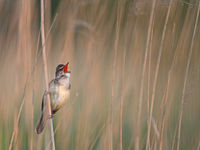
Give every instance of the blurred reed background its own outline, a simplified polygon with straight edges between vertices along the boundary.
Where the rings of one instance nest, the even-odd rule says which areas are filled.
[[[72,73],[71,84],[72,84],[71,99],[56,115],[53,119],[54,124],[56,149],[84,150],[109,149],[110,139],[109,133],[110,115],[110,104],[112,100],[112,120],[113,150],[120,149],[120,101],[123,100],[122,137],[123,149],[127,150],[138,149],[166,149],[196,150],[200,148],[200,29],[200,20],[198,16],[198,0],[172,0],[170,5],[170,0],[156,0],[155,9],[152,8],[153,0],[73,0],[45,0],[45,23],[47,42],[48,75],[50,80],[54,77],[55,67],[60,63],[70,62],[70,69]],[[40,24],[40,0],[0,0],[0,7],[0,106],[0,149],[14,149],[18,150],[27,149],[48,149],[50,145],[50,134],[47,126],[41,135],[37,135],[34,130],[41,111],[41,99],[45,89],[44,74],[41,53]],[[166,22],[167,13],[170,6],[169,17]],[[146,59],[146,68],[142,69]],[[151,11],[154,17],[150,20]],[[149,131],[149,145],[147,141]],[[179,118],[182,111],[182,120]],[[189,66],[188,75],[186,70]],[[158,60],[160,52],[160,63]],[[126,52],[124,61],[124,51]]]

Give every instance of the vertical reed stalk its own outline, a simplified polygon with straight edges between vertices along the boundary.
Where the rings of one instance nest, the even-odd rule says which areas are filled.
[[[49,89],[48,84],[47,63],[46,53],[45,38],[44,20],[44,0],[41,0],[41,34],[42,46],[43,62],[44,67],[45,81],[45,85],[47,90]],[[55,150],[55,143],[54,138],[53,123],[51,118],[50,120],[50,128],[51,138],[52,146],[52,150]],[[48,94],[47,96],[48,110],[49,115],[50,117],[51,113],[50,98]]]
[[[32,100],[31,98],[32,102],[31,105],[32,103],[31,108],[31,130],[30,141],[30,145],[29,149],[32,150],[33,150],[34,137],[33,139],[34,131],[33,133],[34,129],[34,102],[33,104],[34,96],[34,87],[32,90],[33,94],[32,92]]]
[[[123,110],[124,96],[124,81],[125,67],[126,53],[126,49],[124,49],[124,51],[122,63],[122,67],[121,82],[121,92],[120,107],[120,150],[123,150],[123,143],[122,138],[123,132],[122,134],[123,124]]]
[[[153,0],[152,7],[151,11],[149,24],[148,28],[147,39],[145,49],[145,53],[143,67],[141,80],[140,89],[139,101],[138,112],[137,120],[136,131],[135,148],[135,150],[139,150],[140,148],[139,149],[140,137],[140,126],[142,106],[143,95],[144,87],[144,79],[146,67],[147,57],[149,47],[150,43],[151,34],[151,30],[153,26],[153,19],[155,7],[156,0]]]
[[[152,46],[153,32],[153,28],[152,28],[150,40],[151,41],[150,44],[149,51],[149,55],[148,70],[148,80],[147,78],[148,82],[147,85],[148,83],[147,87],[148,91],[147,89],[147,115],[149,115],[149,111],[150,97],[150,85],[151,71],[151,54]]]
[[[183,88],[181,101],[181,105],[179,117],[178,130],[178,137],[177,146],[177,150],[179,150],[180,144],[181,128],[182,119],[184,106],[185,98],[186,85],[189,71],[191,60],[191,58],[193,50],[194,40],[196,33],[197,26],[199,17],[200,7],[200,3],[199,1],[198,7],[197,14],[195,22],[195,24],[193,32],[191,44],[189,52],[189,56],[188,56],[186,68],[185,73]]]
[[[112,71],[112,90],[111,97],[110,106],[110,110],[109,123],[110,121],[109,128],[109,136],[110,140],[108,141],[110,141],[109,146],[109,150],[113,150],[113,136],[112,138],[113,134],[113,111],[114,95],[114,88],[115,72],[116,67],[117,55],[118,44],[119,38],[120,22],[121,15],[119,7],[120,7],[119,2],[118,0],[117,3],[117,14],[116,25],[117,23],[116,28],[116,35],[115,35],[116,37],[114,45],[114,54],[113,58]]]
[[[148,147],[150,139],[151,124],[152,118],[153,109],[155,97],[155,93],[157,82],[159,68],[160,64],[161,56],[163,50],[164,40],[166,32],[166,29],[170,13],[171,8],[172,0],[170,0],[168,9],[167,14],[165,21],[165,22],[162,34],[160,47],[157,61],[155,75],[153,84],[152,95],[151,100],[150,111],[149,122],[148,126],[147,137],[146,150],[148,149]]]
[[[147,86],[147,90],[148,88],[147,93],[147,117],[149,117],[149,112],[150,98],[150,86],[151,72],[151,57],[152,47],[153,33],[153,27],[151,30],[150,44],[149,47],[149,55],[148,70],[148,77],[147,81],[148,79]],[[147,119],[147,127],[149,123],[149,119]],[[154,21],[153,24],[152,26],[154,26]]]

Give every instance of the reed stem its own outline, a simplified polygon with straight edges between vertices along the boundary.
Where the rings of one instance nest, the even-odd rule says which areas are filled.
[[[121,88],[121,92],[120,107],[120,150],[123,150],[123,143],[122,139],[123,140],[122,136],[123,134],[122,129],[123,131],[123,111],[124,97],[124,81],[125,67],[126,53],[126,49],[124,49],[123,59],[122,62],[123,60],[122,68],[121,83],[122,81],[121,85],[122,84]]]
[[[48,84],[47,63],[46,52],[45,39],[45,35],[44,20],[44,0],[41,0],[41,34],[42,46],[43,62],[44,68],[45,80],[45,84],[47,91],[49,88]],[[54,138],[53,123],[52,119],[50,119],[50,130],[51,136],[52,150],[55,150],[55,142]],[[47,100],[48,110],[49,116],[51,116],[51,112],[50,97],[51,96],[47,95]]]

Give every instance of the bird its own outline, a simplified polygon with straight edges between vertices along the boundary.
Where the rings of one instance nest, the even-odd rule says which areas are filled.
[[[48,119],[52,118],[57,111],[61,108],[62,108],[65,103],[70,99],[70,92],[71,86],[70,81],[71,71],[68,70],[69,61],[65,64],[59,64],[56,68],[55,74],[55,78],[49,83],[49,88],[47,92],[45,89],[42,100],[42,108],[41,106],[42,113],[38,123],[36,127],[36,133],[39,134],[42,132]],[[48,110],[47,100],[47,96],[49,93],[51,110],[51,115],[49,115]]]

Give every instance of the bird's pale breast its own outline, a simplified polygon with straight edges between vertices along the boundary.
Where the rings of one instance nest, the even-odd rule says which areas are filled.
[[[69,99],[70,95],[70,90],[65,87],[61,85],[52,85],[50,86],[51,100],[51,107],[53,111],[56,111],[62,107],[66,102]]]

